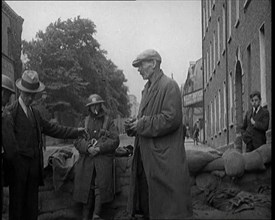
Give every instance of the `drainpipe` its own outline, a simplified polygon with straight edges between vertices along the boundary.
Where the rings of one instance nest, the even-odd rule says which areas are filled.
[[[228,77],[228,51],[227,47],[228,33],[228,19],[227,0],[224,1],[225,9],[225,51],[226,69],[226,101],[227,117],[226,121],[227,125],[227,143],[226,141],[228,147],[229,144],[229,99],[228,82],[229,82]]]
[[[202,23],[201,27],[202,29],[202,33],[201,31],[202,35],[202,81],[203,97],[203,143],[204,145],[206,141],[205,140],[206,137],[205,132],[206,134],[205,127],[205,96],[204,85],[205,87],[204,76],[205,72],[204,67],[205,66],[204,63],[204,33],[203,34],[204,29],[203,20],[204,20],[204,16],[202,16],[201,23]],[[203,1],[201,1],[201,15],[203,15]]]

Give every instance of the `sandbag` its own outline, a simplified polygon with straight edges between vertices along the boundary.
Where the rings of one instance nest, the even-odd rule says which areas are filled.
[[[258,148],[256,150],[261,156],[264,164],[271,162],[271,155],[272,157],[271,150],[271,143],[267,144],[262,145]]]
[[[224,159],[222,157],[218,157],[220,158],[215,159],[207,164],[207,165],[201,170],[206,172],[210,171],[219,170],[224,170]]]
[[[205,165],[217,158],[220,157],[219,155],[197,150],[186,150],[186,156],[190,173],[196,173],[200,171]]]
[[[245,170],[248,171],[254,171],[265,170],[266,168],[264,164],[263,160],[260,153],[258,151],[254,150],[250,152],[248,152],[243,154],[243,156],[245,163]]]
[[[196,176],[196,184],[199,189],[205,191],[203,190],[207,190],[211,191],[215,189],[216,188],[218,184],[217,177],[209,173],[202,173]]]
[[[245,166],[245,162],[243,157],[241,153],[234,149],[227,149],[229,150],[225,151],[222,157],[224,160],[224,164],[226,175],[230,176],[231,177],[240,177],[244,174]]]

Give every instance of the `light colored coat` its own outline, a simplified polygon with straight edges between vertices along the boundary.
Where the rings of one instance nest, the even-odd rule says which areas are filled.
[[[158,76],[148,90],[148,82],[142,93],[142,98],[138,116],[137,133],[135,141],[135,150],[133,158],[128,205],[128,210],[131,215],[135,214],[136,201],[137,195],[136,181],[137,167],[137,151],[139,146],[144,169],[148,185],[149,201],[149,207],[150,219],[181,219],[192,216],[192,202],[191,198],[189,173],[184,144],[182,117],[182,110],[180,90],[176,82],[165,75],[160,71]]]

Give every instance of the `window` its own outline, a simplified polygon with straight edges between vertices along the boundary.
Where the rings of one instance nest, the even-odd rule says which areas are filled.
[[[259,32],[259,36],[260,54],[260,69],[261,87],[261,96],[262,100],[261,102],[264,107],[267,103],[266,94],[266,63],[265,46],[266,42],[265,41],[265,33],[264,24],[263,24],[260,29]]]
[[[247,48],[247,83],[248,81],[247,86],[247,88],[248,86],[247,91],[249,95],[251,91],[251,85],[252,79],[251,81],[252,71],[252,62],[251,49],[251,45],[249,44]],[[250,103],[250,100],[248,95],[248,99],[247,102],[244,103]],[[244,89],[243,91],[245,91]]]
[[[209,69],[209,55],[207,50],[207,77],[208,81],[206,82],[208,82],[210,77],[208,76],[210,76]]]
[[[213,74],[212,69],[213,65],[212,60],[212,42],[210,41],[209,49],[210,63],[210,79],[212,76],[212,72]]]
[[[222,121],[221,114],[221,91],[219,88],[218,93],[218,130],[220,134],[221,128],[221,119]]]
[[[209,22],[211,20],[211,16],[212,4],[212,0],[209,0],[208,7],[209,5]]]
[[[234,26],[237,28],[239,23],[239,1],[241,0],[235,0],[236,8],[236,21]]]
[[[204,6],[203,11],[203,26],[204,30],[203,31],[205,37],[206,29],[206,11]]]
[[[213,37],[213,68],[215,71],[216,59],[216,39],[215,32],[214,30]]]
[[[206,7],[205,5],[206,11],[206,29],[208,26],[208,22],[209,14],[208,16],[209,8],[208,6],[209,2],[208,1],[204,1],[206,2]]]
[[[243,7],[244,7],[244,12],[245,12],[251,0],[245,0]]]
[[[214,102],[214,133],[216,136],[217,132],[217,98],[215,95]]]
[[[207,108],[208,107],[206,112],[205,110],[205,129],[206,133],[205,131],[206,135],[207,136],[208,136],[208,120],[207,115],[209,114],[207,114],[209,111],[209,106],[208,104]],[[206,137],[206,138],[207,138],[208,137]]]
[[[232,20],[231,15],[231,5],[232,1],[231,0],[227,1],[228,3],[228,43],[230,43],[231,39],[231,18]]]
[[[205,58],[204,60],[204,88],[206,88],[207,80],[208,80],[207,77],[207,63]]]
[[[220,18],[218,18],[217,27],[217,41],[218,39],[217,45],[218,49],[217,47],[218,51],[217,53],[218,55],[218,63],[220,59]]]
[[[224,130],[226,129],[226,125],[227,111],[226,104],[227,100],[226,91],[226,83],[224,80],[223,87],[223,97],[224,111],[223,110],[224,114],[223,123]]]
[[[211,125],[210,116],[211,114],[210,109],[210,105],[208,105],[207,108],[207,117],[208,115],[207,119],[208,121],[207,128],[206,132],[207,130],[208,137],[211,136]]]
[[[223,4],[223,9],[222,13],[223,19],[223,33],[222,31],[223,37],[223,52],[222,53],[224,54],[226,46],[226,28],[225,30],[226,26],[225,28],[226,24],[226,20],[225,15],[226,17],[225,12],[225,7]]]
[[[229,85],[229,124],[232,125],[233,123],[233,77],[232,72],[230,72],[229,77],[229,83],[228,81]]]
[[[214,130],[213,115],[213,103],[211,100],[210,105],[210,116],[211,130],[211,134],[210,132],[211,136],[211,138],[214,134]]]

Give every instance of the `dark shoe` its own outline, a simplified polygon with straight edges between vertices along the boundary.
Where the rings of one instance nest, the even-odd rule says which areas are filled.
[[[100,215],[95,214],[94,213],[92,220],[105,220],[103,219],[99,216]]]

